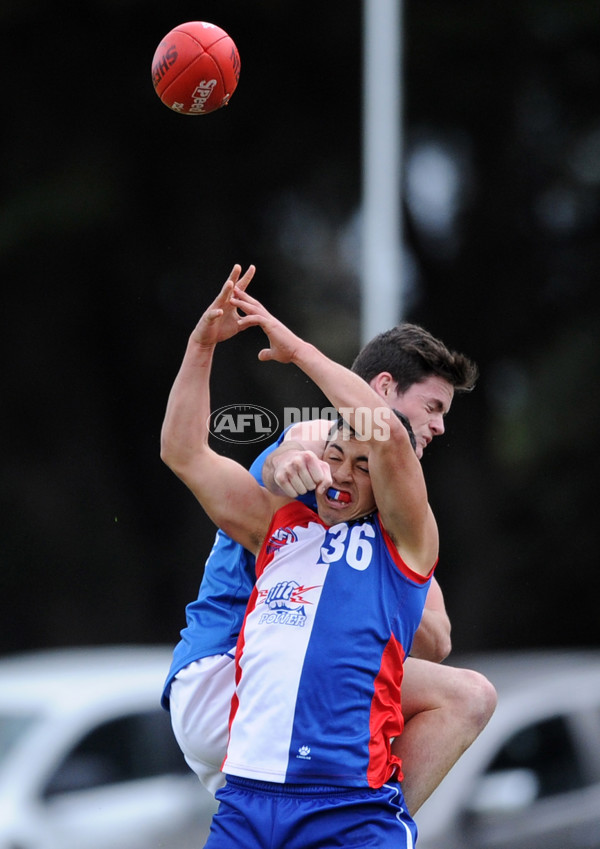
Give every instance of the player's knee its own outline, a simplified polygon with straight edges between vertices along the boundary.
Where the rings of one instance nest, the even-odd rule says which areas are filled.
[[[492,683],[481,673],[468,669],[456,669],[460,676],[461,710],[464,719],[470,729],[471,734],[475,737],[482,731],[493,714],[497,703],[497,692]]]

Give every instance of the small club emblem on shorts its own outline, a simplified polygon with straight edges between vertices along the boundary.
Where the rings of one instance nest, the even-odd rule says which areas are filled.
[[[306,745],[302,745],[304,746],[299,747],[297,757],[301,759],[310,759],[310,747]]]

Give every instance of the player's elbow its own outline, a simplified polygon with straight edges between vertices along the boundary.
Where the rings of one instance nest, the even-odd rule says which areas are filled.
[[[451,630],[451,625],[449,617],[444,613],[439,614],[438,621],[438,627],[436,631],[433,650],[436,662],[441,662],[447,658],[451,653],[452,649]]]
[[[180,453],[177,449],[176,444],[170,439],[168,435],[163,432],[161,435],[160,448],[160,458],[174,473],[180,459]]]
[[[418,646],[411,653],[413,656],[436,663],[440,663],[446,659],[451,653],[452,649],[452,642],[449,634],[438,634],[429,638],[426,644],[420,650]]]
[[[451,654],[452,648],[452,643],[449,631],[446,633],[440,633],[437,637],[433,644],[431,659],[435,662],[439,663],[446,659]]]
[[[203,461],[208,458],[210,451],[206,445],[199,445],[192,451],[186,447],[178,440],[170,438],[168,433],[161,435],[160,452],[160,458],[174,474],[187,483],[191,475],[197,473]]]
[[[448,657],[452,650],[451,627],[449,618],[445,615],[435,614],[430,611],[425,610],[421,625],[415,635],[411,652],[411,656],[436,663],[440,663]]]

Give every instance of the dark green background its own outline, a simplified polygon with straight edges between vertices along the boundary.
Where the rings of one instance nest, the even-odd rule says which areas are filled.
[[[355,221],[361,198],[362,4],[355,0],[243,2],[5,2],[1,4],[3,118],[0,211],[0,277],[2,281],[1,550],[2,653],[41,646],[113,642],[174,642],[184,621],[184,604],[195,596],[214,531],[191,496],[159,460],[159,433],[167,395],[193,325],[236,261],[259,267],[253,290],[280,317],[331,355],[349,364],[359,345],[358,235]],[[456,649],[514,648],[543,645],[597,645],[600,312],[596,292],[600,269],[600,6],[592,0],[503,1],[408,0],[405,4],[405,143],[407,160],[427,142],[451,150],[462,167],[454,227],[434,233],[424,227],[406,191],[405,232],[413,270],[406,314],[479,362],[482,377],[473,395],[455,400],[445,436],[429,447],[424,465],[442,542],[438,577],[445,590]],[[184,118],[163,107],[151,88],[150,67],[155,46],[171,27],[194,18],[216,22],[233,36],[241,53],[241,80],[229,107],[211,116]],[[218,350],[213,404],[255,403],[277,410],[321,402],[305,379],[292,369],[255,361],[262,340],[257,330]],[[231,454],[248,463],[253,453],[239,449]]]

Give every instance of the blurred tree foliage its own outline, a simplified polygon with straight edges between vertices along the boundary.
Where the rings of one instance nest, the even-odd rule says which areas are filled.
[[[2,651],[56,644],[175,640],[184,622],[184,604],[194,598],[214,532],[193,499],[158,459],[159,433],[166,399],[192,326],[235,261],[258,265],[255,292],[282,318],[337,359],[350,363],[358,346],[362,3],[331,0],[327,4],[206,2],[202,4],[129,0],[42,3],[5,0],[0,10],[5,73],[0,230],[3,386],[2,561]],[[599,476],[598,423],[600,220],[600,7],[591,0],[512,0],[482,4],[467,0],[405,0],[405,197],[407,281],[404,314],[479,361],[482,380],[471,396],[456,399],[445,435],[430,447],[424,465],[443,540],[438,576],[446,594],[457,649],[598,643],[595,604],[598,535],[595,486]],[[167,111],[152,91],[149,66],[155,47],[171,26],[200,16],[229,30],[243,57],[240,84],[229,107],[211,116],[188,118]],[[256,402],[272,409],[322,403],[314,389],[293,369],[258,364],[259,332],[235,339],[218,352],[213,391],[215,405]],[[248,464],[254,452],[240,447],[231,454]]]

